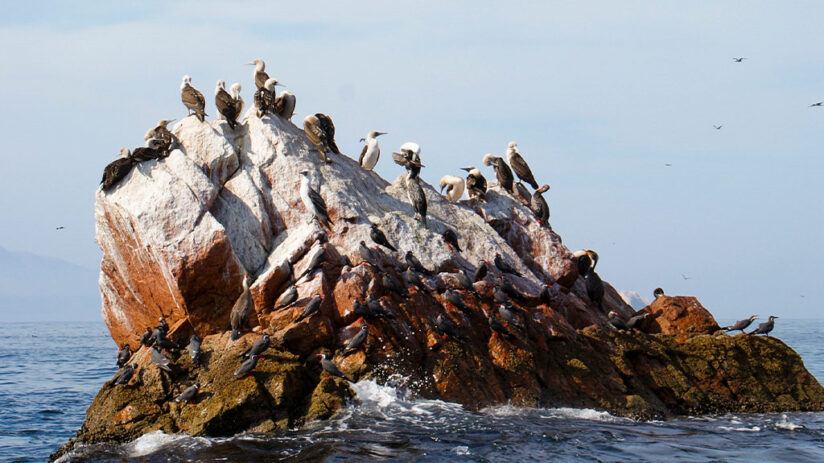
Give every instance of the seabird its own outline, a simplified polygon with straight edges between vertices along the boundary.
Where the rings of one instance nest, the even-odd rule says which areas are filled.
[[[148,326],[142,335],[141,334],[140,340],[140,344],[149,347],[152,345],[153,341],[152,333],[152,329]]]
[[[152,336],[153,340],[153,346],[158,347],[161,349],[177,349],[179,346],[173,341],[166,337],[166,332],[159,325],[153,332]]]
[[[239,331],[244,323],[251,310],[253,303],[251,299],[251,293],[249,289],[249,274],[245,272],[242,284],[242,291],[236,300],[232,308],[230,315],[231,331],[232,329],[231,340],[233,341],[239,338]]]
[[[655,289],[653,293],[654,297],[654,299],[658,299],[660,297],[664,296],[664,290],[661,288],[659,287]]]
[[[471,312],[469,308],[465,305],[459,293],[456,292],[448,288],[443,294],[443,299],[449,303],[449,304],[463,312],[467,313]]]
[[[138,367],[138,363],[133,363],[130,365],[126,365],[115,377],[113,381],[109,383],[109,387],[113,387],[115,385],[123,385],[128,383],[134,374]]]
[[[499,281],[501,289],[503,290],[505,294],[518,301],[524,302],[527,298],[516,289],[502,273],[499,277]]]
[[[361,240],[359,244],[358,250],[358,254],[362,262],[363,263],[367,263],[375,266],[375,258],[373,253],[371,249],[366,245],[365,241]]]
[[[400,153],[394,152],[392,153],[393,161],[397,164],[403,166],[408,172],[408,177],[413,178],[418,176],[421,168],[424,167],[421,163],[420,158],[420,147],[417,143],[411,142],[405,142],[399,149]]]
[[[157,328],[161,331],[164,336],[169,333],[169,326],[164,316],[162,315],[158,317],[158,323]]]
[[[372,170],[378,162],[380,155],[380,148],[378,142],[377,137],[387,133],[385,132],[379,132],[374,130],[369,132],[366,138],[361,138],[361,142],[366,142],[366,144],[363,148],[359,158],[359,163],[365,170]]]
[[[743,62],[743,60],[748,59],[745,57],[736,57],[732,58],[734,62],[739,63]]]
[[[720,130],[723,126],[724,125],[713,125],[713,126],[716,130]]]
[[[507,294],[503,290],[500,285],[493,286],[493,298],[497,303],[502,304],[507,304],[511,303]]]
[[[370,227],[370,237],[372,241],[379,245],[383,246],[389,249],[394,252],[398,250],[391,245],[383,232],[379,229],[377,224],[373,223]]]
[[[322,296],[316,295],[309,301],[300,315],[295,321],[295,324],[307,318],[313,314],[318,311],[322,301]]]
[[[820,101],[809,105],[809,107],[820,107],[824,106],[824,101]]]
[[[264,352],[270,345],[270,338],[268,334],[263,334],[263,336],[257,340],[245,351],[237,357],[240,358],[247,359],[253,355],[258,356]]]
[[[366,306],[368,310],[366,313],[368,318],[395,318],[395,315],[387,310],[386,309],[377,298],[371,295],[367,298],[367,302]],[[397,280],[393,279],[394,283],[390,286],[394,287],[393,291],[396,292],[395,290],[399,289],[397,284]]]
[[[105,167],[102,179],[101,178],[102,189],[104,192],[108,192],[124,178],[127,176],[136,162],[131,156],[131,152],[127,148],[123,147],[120,152],[122,157],[110,163]]]
[[[488,273],[488,264],[485,260],[478,265],[473,277],[474,282],[477,282],[485,278]]]
[[[257,109],[256,115],[257,113],[258,118],[262,118],[266,113],[272,111],[274,107],[275,97],[275,87],[279,83],[274,79],[268,79],[263,86],[256,91],[254,95],[254,104]]]
[[[442,339],[446,339],[447,336],[457,337],[457,327],[454,322],[453,322],[442,314],[439,314],[436,318],[435,325],[442,336]]]
[[[521,327],[519,322],[515,317],[511,309],[513,305],[509,304],[503,303],[498,306],[498,313],[504,321],[504,327],[508,328],[510,324],[517,328]]]
[[[692,279],[692,277],[686,276],[686,275],[682,273],[681,275],[684,280],[688,280]]]
[[[474,293],[475,292],[474,287],[472,281],[463,269],[459,269],[454,274],[457,282],[462,289],[470,291]]]
[[[413,251],[408,251],[405,255],[405,260],[409,268],[411,268],[418,272],[428,276],[432,276],[432,272],[425,268],[422,264],[412,252]]]
[[[174,121],[176,119],[161,119],[155,127],[148,130],[144,136],[144,141],[148,142],[150,139],[155,139],[161,141],[157,148],[163,151],[169,151],[175,143],[176,138],[168,128],[168,124]]]
[[[281,117],[287,120],[291,118],[294,113],[296,104],[296,99],[295,95],[288,91],[284,90],[280,94],[274,101],[274,112]]]
[[[469,198],[472,199],[478,199],[485,202],[485,194],[487,190],[487,182],[485,178],[478,169],[473,166],[462,168],[462,169],[468,172],[465,183]]]
[[[124,343],[122,348],[118,350],[117,359],[116,363],[118,367],[121,367],[127,363],[131,356],[130,347],[128,343]]]
[[[255,84],[258,89],[263,88],[266,82],[269,78],[268,74],[265,71],[265,62],[261,59],[258,58],[251,62],[246,65],[254,65],[255,69],[253,74],[255,82]]]
[[[290,285],[281,295],[278,300],[274,308],[276,310],[286,307],[290,305],[296,301],[298,297],[298,293],[295,285]]]
[[[611,310],[608,315],[608,321],[611,326],[617,330],[622,331],[631,331],[631,330],[617,312]]]
[[[230,92],[232,97],[232,101],[235,108],[235,112],[238,116],[242,114],[245,104],[240,92],[241,92],[242,88],[241,84],[237,83],[233,83],[230,88]]]
[[[488,318],[488,323],[490,327],[493,331],[493,335],[496,336],[499,334],[509,338],[514,336],[507,330],[505,326],[498,321],[494,316],[489,314],[484,311]]]
[[[237,119],[239,115],[236,111],[237,107],[233,98],[225,89],[225,81],[218,79],[215,90],[215,103],[220,116],[225,119],[233,130],[237,127]]]
[[[401,284],[398,280],[388,273],[384,273],[381,278],[381,283],[383,287],[387,290],[396,294],[404,298],[408,297],[408,293],[404,285]]]
[[[465,188],[465,182],[463,178],[451,175],[445,175],[440,181],[440,190],[442,195],[446,187],[446,198],[452,202],[456,202],[460,200]]]
[[[317,114],[307,116],[304,120],[304,131],[309,141],[321,157],[324,162],[331,162],[326,155],[327,151],[337,154],[341,154],[334,140],[335,128],[333,123],[330,117],[322,113],[315,113]]]
[[[415,219],[423,224],[424,227],[427,227],[426,217],[427,211],[427,200],[420,180],[417,175],[413,176],[411,170],[407,175],[406,182],[405,180],[407,195],[412,205],[415,212]]]
[[[203,94],[193,87],[191,85],[191,77],[185,74],[181,86],[181,100],[190,112],[190,116],[193,112],[201,122],[204,122],[207,115],[205,112],[205,106],[206,102]]]
[[[196,382],[187,388],[173,400],[177,403],[182,402],[191,402],[196,396],[199,390],[200,386],[199,382]]]
[[[133,152],[130,153],[130,158],[136,163],[149,160],[158,159],[168,156],[168,152],[162,149],[161,148],[165,142],[157,139],[150,139],[146,142],[146,146],[135,148]]]
[[[645,319],[646,319],[649,314],[648,312],[642,312],[642,313],[635,315],[628,320],[627,323],[627,327],[630,329],[634,329],[639,323]]]
[[[344,374],[332,361],[329,357],[328,351],[321,354],[316,355],[322,358],[320,362],[323,370],[330,375],[333,376],[342,378],[350,382],[355,382]]]
[[[326,248],[323,244],[320,251],[314,254],[314,255],[307,265],[306,269],[302,272],[298,279],[300,279],[307,275],[311,274],[313,272],[325,261],[326,257]]]
[[[56,226],[56,230],[62,230],[66,227],[62,226],[58,226],[57,228]]]
[[[256,355],[250,355],[250,357],[245,361],[233,372],[232,376],[234,377],[247,375],[247,374],[251,376],[251,372],[255,367],[257,363],[259,357]]]
[[[530,202],[530,208],[535,215],[540,225],[548,225],[548,220],[550,216],[550,210],[546,201],[543,197],[543,193],[547,191],[550,187],[549,185],[545,184],[533,192]]]
[[[171,373],[170,362],[168,358],[159,350],[156,345],[150,348],[150,358],[153,364],[155,364],[158,368],[166,371]]]
[[[506,273],[512,274],[520,277],[524,276],[513,267],[509,264],[501,257],[500,253],[496,253],[494,260],[495,265],[501,272]]]
[[[458,237],[455,231],[449,228],[445,228],[441,235],[441,236],[444,241],[450,248],[458,251],[459,252],[463,252],[459,245]]]
[[[310,186],[309,170],[304,170],[300,172],[301,177],[300,194],[301,199],[308,212],[324,226],[331,229],[331,225],[328,215],[326,203],[319,193]]]
[[[538,189],[538,184],[535,180],[530,168],[518,151],[517,143],[513,142],[508,143],[507,157],[512,169],[522,181],[526,182],[531,185],[534,189]]]
[[[599,310],[603,312],[603,306],[604,288],[602,280],[594,270],[599,258],[597,252],[590,250],[581,250],[572,255],[578,259],[579,274],[584,277],[588,296],[590,300],[598,306]]]
[[[410,267],[408,268],[404,274],[407,284],[412,285],[420,290],[426,290],[427,288],[423,282],[421,278],[421,274]]]
[[[344,355],[348,353],[357,349],[367,339],[368,335],[368,325],[361,319],[362,324],[360,330],[351,338],[344,344],[344,348],[343,353]]]
[[[201,348],[201,339],[196,335],[198,334],[194,334],[190,337],[190,341],[188,347],[189,353],[193,364],[197,365],[201,363],[201,357],[202,353]]]
[[[503,189],[510,192],[515,193],[513,189],[514,176],[511,170],[504,161],[503,158],[487,153],[483,158],[484,165],[489,166],[493,166],[495,171],[499,186]]]
[[[780,318],[776,316],[770,316],[767,322],[762,323],[754,330],[748,334],[761,334],[768,335],[774,328],[774,319]]]
[[[753,315],[747,319],[739,320],[733,324],[729,326],[724,327],[720,328],[727,331],[740,331],[744,334],[744,329],[746,329],[752,322],[758,318],[758,314]]]

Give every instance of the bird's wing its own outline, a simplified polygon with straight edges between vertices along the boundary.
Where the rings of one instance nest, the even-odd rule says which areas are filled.
[[[359,157],[359,159],[358,161],[361,166],[363,166],[363,160],[367,151],[368,147],[368,144],[364,146]]]
[[[326,136],[325,132],[321,129],[319,125],[311,125],[305,125],[305,132],[311,144],[317,147],[325,148],[327,145],[326,140]]]
[[[515,153],[510,159],[510,164],[512,165],[512,169],[515,171],[519,178],[530,184],[534,184],[537,185],[530,168],[520,154]]]
[[[333,123],[330,117],[322,113],[318,113],[315,115],[318,119],[319,123],[319,127],[326,133],[329,140],[334,139],[335,132],[335,128]]]
[[[314,206],[319,213],[324,216],[328,216],[326,204],[324,200],[315,190],[310,188],[309,191],[309,196]]]
[[[409,162],[405,155],[400,153],[394,152],[392,154],[393,161],[397,164],[406,167],[409,163]]]
[[[234,109],[236,109],[234,100],[229,93],[224,90],[220,90],[215,97],[215,102],[216,106],[221,113],[228,117],[234,119],[237,114]]]
[[[184,104],[188,107],[205,107],[205,99],[201,93],[197,90],[192,87],[185,87],[181,94],[181,97]]]

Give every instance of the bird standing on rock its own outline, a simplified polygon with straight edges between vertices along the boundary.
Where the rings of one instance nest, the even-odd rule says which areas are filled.
[[[127,363],[131,356],[130,347],[128,343],[125,343],[118,352],[117,357],[117,367],[121,367]]]
[[[655,289],[653,293],[654,297],[654,299],[658,299],[660,297],[664,296],[664,290],[661,288],[659,287]]]
[[[458,202],[462,196],[465,189],[465,182],[463,178],[451,175],[445,175],[439,182],[441,194],[444,194],[444,190],[446,187],[446,192],[445,197],[451,202]]]
[[[617,330],[622,331],[631,331],[631,330],[617,312],[611,310],[608,315],[608,321],[611,326]]]
[[[141,334],[140,340],[140,344],[144,346],[150,347],[153,343],[152,329],[148,326],[142,335]]]
[[[533,192],[530,202],[530,208],[535,215],[540,225],[548,225],[548,221],[550,216],[550,210],[546,201],[543,197],[543,193],[547,191],[550,187],[549,185],[544,185]]]
[[[343,353],[344,355],[357,349],[367,339],[368,335],[368,325],[361,319],[362,324],[360,330],[351,338],[345,343]]]
[[[461,168],[468,172],[465,182],[465,185],[470,199],[476,199],[486,203],[485,197],[487,189],[487,182],[485,178],[475,166]]]
[[[447,245],[453,250],[457,250],[459,252],[463,252],[459,245],[458,236],[455,231],[449,228],[445,228],[441,235],[442,238]]]
[[[362,262],[362,263],[366,264],[375,265],[375,257],[372,250],[366,245],[365,241],[361,240],[359,244],[358,250],[358,254]]]
[[[331,226],[326,204],[324,200],[318,192],[312,188],[310,184],[309,171],[305,170],[300,172],[301,177],[300,194],[301,199],[308,212],[324,226],[331,229]]]
[[[174,121],[176,119],[161,119],[155,127],[148,130],[144,136],[144,141],[148,142],[149,140],[154,139],[159,141],[159,144],[157,148],[163,151],[167,151],[171,150],[176,141],[176,137],[171,132],[168,128],[168,124]]]
[[[511,170],[501,157],[494,156],[488,153],[489,154],[484,155],[483,160],[484,165],[489,166],[493,166],[495,171],[499,186],[505,191],[514,192],[513,187],[514,177]]]
[[[469,308],[465,305],[460,295],[456,292],[450,289],[443,293],[444,300],[448,302],[449,304],[465,313],[471,312]]]
[[[427,212],[427,200],[420,180],[417,176],[413,177],[408,174],[405,183],[407,195],[415,213],[415,219],[425,227],[427,226],[426,216]]]
[[[239,115],[236,111],[237,107],[233,98],[226,90],[225,85],[225,81],[218,79],[215,90],[215,104],[221,117],[226,120],[233,131],[237,125],[237,119]]]
[[[512,333],[492,315],[485,312],[487,316],[489,326],[493,331],[493,335],[497,336],[499,334],[505,337],[509,338],[513,337]]]
[[[254,105],[257,109],[256,114],[258,118],[263,118],[267,112],[272,112],[275,102],[275,88],[277,84],[277,80],[269,78],[264,85],[257,90],[254,95]]]
[[[521,273],[516,270],[501,257],[500,253],[496,253],[494,260],[495,265],[502,273],[507,273],[521,277],[524,277]]]
[[[321,359],[320,363],[323,370],[330,375],[344,379],[350,382],[354,382],[337,367],[330,358],[328,352],[324,352],[321,354],[317,354]]]
[[[150,358],[153,364],[154,364],[160,369],[171,373],[170,362],[168,358],[155,346],[150,348]]]
[[[188,346],[190,356],[193,364],[198,365],[201,363],[201,354],[202,356],[201,347],[201,339],[196,335],[198,334],[193,334],[190,338],[190,342]]]
[[[230,314],[231,332],[231,340],[233,341],[239,339],[239,331],[245,322],[247,317],[251,310],[253,304],[251,298],[251,293],[249,287],[249,274],[245,272],[242,284],[242,292],[235,302]]]
[[[488,266],[488,262],[484,261],[478,265],[473,277],[474,282],[480,281],[484,279],[488,273],[489,269]]]
[[[329,152],[336,154],[341,154],[334,140],[335,128],[333,123],[330,117],[322,113],[315,113],[317,114],[307,116],[304,120],[304,131],[309,141],[314,148],[320,155],[322,160],[326,163],[332,162],[325,154]]]
[[[200,386],[199,382],[195,382],[195,383],[188,387],[175,398],[174,402],[178,403],[183,402],[190,402],[196,397],[199,390]]]
[[[251,372],[255,367],[259,358],[258,355],[251,355],[248,359],[241,364],[233,373],[232,376],[235,377],[247,375],[251,376]]]
[[[256,87],[259,89],[264,87],[265,83],[269,78],[269,75],[265,71],[265,64],[264,60],[258,58],[247,64],[248,65],[254,65],[255,69],[253,72],[254,79]]]
[[[206,102],[203,94],[193,87],[191,85],[191,77],[186,74],[183,78],[181,86],[181,97],[182,101],[189,111],[189,115],[193,114],[202,122],[204,122],[207,115],[205,112],[205,106]]]
[[[513,170],[521,180],[531,185],[533,189],[538,189],[538,184],[535,180],[530,168],[519,152],[517,147],[517,143],[511,141],[508,145],[507,154],[508,160]]]
[[[740,331],[744,334],[744,329],[746,329],[752,322],[758,318],[758,314],[753,315],[747,319],[739,320],[733,324],[729,326],[723,327],[720,329],[727,331]]]
[[[768,335],[774,328],[774,319],[780,318],[776,316],[770,316],[767,322],[762,323],[754,330],[748,334],[761,334]]]
[[[360,166],[367,170],[372,170],[378,162],[380,155],[380,148],[378,142],[377,137],[387,133],[385,132],[379,132],[374,130],[369,132],[366,138],[360,138],[361,142],[366,142],[366,145],[364,146],[359,158],[359,162]]]
[[[408,294],[404,285],[402,284],[395,278],[388,273],[384,273],[381,278],[381,284],[386,290],[396,294],[404,298],[408,297]]]
[[[627,327],[631,330],[635,328],[642,321],[648,317],[649,313],[647,312],[642,312],[642,313],[632,316],[627,322]]]
[[[109,387],[113,387],[115,385],[121,385],[126,384],[130,381],[138,367],[138,363],[133,363],[130,365],[126,365],[117,375],[114,379],[109,385]]]
[[[238,358],[248,359],[250,357],[254,355],[259,357],[270,345],[270,336],[267,334],[263,334],[263,336],[257,340],[245,351],[238,356]]]
[[[417,178],[423,165],[420,160],[420,154],[421,150],[419,144],[412,142],[407,142],[400,146],[399,153],[395,152],[392,153],[393,161],[397,164],[403,166],[407,171],[407,178]]]
[[[277,310],[290,305],[296,301],[298,297],[297,289],[294,285],[290,285],[281,295],[274,309]]]
[[[415,256],[412,251],[408,251],[405,255],[405,259],[408,267],[418,272],[428,276],[432,276],[432,272],[425,268],[419,260]]]
[[[370,227],[370,237],[372,241],[379,245],[383,246],[389,249],[394,252],[398,250],[393,246],[391,245],[385,235],[378,227],[378,225],[373,223]]]
[[[318,311],[322,301],[322,296],[316,295],[309,301],[300,315],[295,321],[295,324],[307,318],[313,314]]]
[[[454,322],[453,322],[442,314],[440,314],[436,317],[435,324],[438,330],[442,334],[442,339],[446,339],[448,336],[457,337],[457,327]]]

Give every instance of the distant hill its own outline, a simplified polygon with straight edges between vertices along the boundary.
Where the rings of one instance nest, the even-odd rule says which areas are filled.
[[[646,298],[635,291],[621,290],[619,293],[625,302],[636,310],[636,311],[641,309],[650,304],[650,300]]]
[[[98,285],[98,271],[54,258],[27,253],[11,252],[0,247],[0,321],[77,321],[100,320],[101,301]]]

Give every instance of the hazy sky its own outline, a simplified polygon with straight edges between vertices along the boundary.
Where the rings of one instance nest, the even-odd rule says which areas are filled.
[[[571,249],[592,248],[600,253],[599,274],[617,288],[649,294],[658,285],[671,294],[694,294],[720,318],[751,314],[819,317],[823,292],[818,264],[824,252],[817,239],[824,223],[821,183],[824,109],[807,106],[824,99],[823,2],[587,2],[483,3],[407,2],[304,2],[292,5],[275,2],[196,2],[138,2],[140,7],[98,2],[15,2],[5,5],[0,21],[0,93],[3,103],[0,154],[6,173],[0,185],[0,247],[64,259],[89,268],[97,268],[101,254],[94,241],[93,196],[103,168],[123,146],[141,146],[143,133],[159,119],[186,116],[179,94],[180,77],[188,73],[210,103],[206,111],[214,117],[213,90],[216,79],[242,83],[247,104],[252,102],[252,58],[265,58],[268,71],[297,95],[297,123],[308,113],[323,112],[334,117],[339,147],[352,156],[360,154],[358,139],[373,129],[391,132],[380,140],[385,153],[408,140],[420,143],[426,167],[421,176],[430,183],[469,164],[480,165],[484,153],[504,154],[507,142],[515,140],[541,183],[550,183],[551,224]],[[390,182],[402,171],[384,155],[377,169]]]

